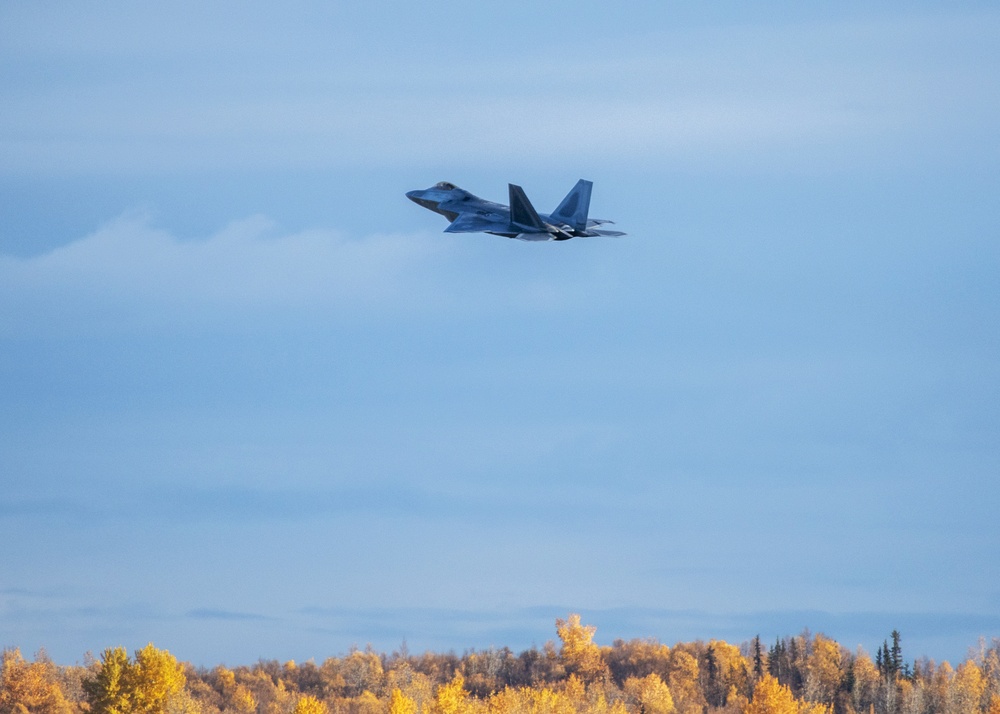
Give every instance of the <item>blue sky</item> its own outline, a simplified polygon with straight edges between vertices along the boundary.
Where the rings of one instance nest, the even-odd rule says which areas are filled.
[[[301,3],[277,9],[263,3],[2,4],[0,13],[0,519],[7,539],[0,576],[0,644],[47,650],[62,663],[108,646],[154,643],[198,664],[323,658],[369,642],[382,650],[539,645],[554,637],[554,618],[579,610],[605,645],[619,637],[770,639],[809,628],[872,651],[897,627],[907,656],[957,660],[981,637],[1000,636],[1000,332],[1000,144],[1000,13],[988,3],[806,6],[545,3]],[[444,220],[406,201],[404,192],[446,179],[496,201],[514,181],[546,212],[582,177],[595,181],[592,214],[615,219],[629,237],[534,245],[483,235],[443,235]]]

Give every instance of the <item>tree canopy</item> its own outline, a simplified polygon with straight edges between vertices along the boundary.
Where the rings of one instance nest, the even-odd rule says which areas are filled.
[[[924,659],[906,663],[902,655],[902,638],[895,630],[873,659],[864,651],[850,652],[821,633],[780,638],[766,651],[757,637],[738,646],[718,640],[679,643],[669,646],[652,639],[617,641],[609,647],[594,642],[595,630],[574,614],[555,622],[558,642],[516,653],[506,648],[443,654],[378,653],[370,648],[327,659],[320,664],[261,660],[252,666],[196,668],[149,644],[130,657],[123,647],[110,648],[84,667],[58,667],[41,652],[29,663],[18,649],[5,649],[0,670],[0,714],[1000,714],[1000,639],[981,646],[977,655],[954,667]]]

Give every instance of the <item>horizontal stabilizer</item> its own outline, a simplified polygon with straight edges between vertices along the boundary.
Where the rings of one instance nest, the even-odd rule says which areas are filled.
[[[509,184],[509,191],[511,223],[522,232],[548,232],[547,226],[542,221],[520,186]]]

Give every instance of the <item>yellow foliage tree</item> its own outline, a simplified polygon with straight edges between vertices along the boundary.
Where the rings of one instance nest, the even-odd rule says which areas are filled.
[[[619,698],[609,705],[607,698],[603,692],[599,692],[592,702],[589,707],[585,709],[577,708],[578,712],[589,714],[629,714],[624,701]]]
[[[949,700],[951,685],[955,673],[949,662],[945,661],[941,663],[934,672],[927,687],[928,707],[930,711],[946,713],[949,708]]]
[[[571,701],[564,693],[556,691],[547,687],[531,688],[531,704],[529,711],[533,714],[576,714],[576,710]]]
[[[389,714],[417,714],[417,704],[413,699],[407,696],[398,688],[394,688],[392,691],[389,706]]]
[[[991,647],[985,654],[982,659],[981,668],[985,679],[987,683],[987,689],[984,695],[986,702],[985,707],[988,714],[994,714],[990,710],[994,705],[995,700],[996,706],[1000,707],[1000,643],[995,642],[995,646]]]
[[[164,714],[205,714],[205,710],[201,701],[192,696],[186,687],[185,689],[167,699],[164,709]]]
[[[103,653],[101,663],[95,675],[82,683],[91,708],[91,714],[165,714],[170,699],[177,696],[185,689],[186,677],[182,666],[167,650],[160,650],[150,644],[135,653],[135,662],[130,661],[123,647],[109,648]]]
[[[365,690],[361,695],[353,699],[351,709],[356,714],[384,714],[385,708],[383,704],[373,692]]]
[[[579,677],[572,673],[565,682],[562,688],[562,694],[572,705],[578,711],[583,711],[587,708],[588,700],[588,695],[587,688]]]
[[[653,673],[642,678],[630,677],[624,683],[623,690],[629,702],[638,714],[674,714],[675,707],[671,693],[668,687],[657,674]]]
[[[629,676],[643,677],[651,673],[659,673],[664,678],[669,670],[670,654],[670,647],[652,639],[635,639],[627,642],[617,641],[605,657],[611,671],[617,681],[622,682]]]
[[[131,692],[131,714],[162,714],[170,698],[180,693],[183,689],[186,682],[186,677],[182,666],[168,651],[157,649],[151,643],[135,653],[135,662],[128,671],[127,681]]]
[[[832,711],[832,706],[819,703],[807,702],[799,702],[799,710],[800,714],[830,714]]]
[[[674,700],[675,706],[679,714],[700,714],[707,705],[699,683],[699,667],[697,659],[688,652],[678,647],[671,649],[670,660],[670,670],[667,682]]]
[[[240,714],[250,714],[256,710],[257,706],[257,701],[253,694],[247,687],[242,684],[235,685],[235,687],[229,700],[231,706],[234,711]]]
[[[487,714],[507,714],[522,713],[523,709],[520,705],[518,690],[508,687],[493,694],[487,699],[485,708]]]
[[[340,662],[339,669],[345,683],[345,690],[348,695],[357,697],[365,691],[369,691],[377,694],[381,693],[384,677],[384,671],[381,660],[375,652],[368,650],[363,652],[355,650]]]
[[[231,670],[225,667],[220,665],[214,671],[216,686],[217,690],[225,697],[230,696],[236,687],[235,673]]]
[[[261,669],[255,669],[248,672],[241,672],[239,686],[244,686],[256,702],[256,711],[260,714],[289,714],[294,707],[295,701],[294,695],[289,692],[283,680],[275,681],[271,674]]]
[[[975,662],[969,660],[958,666],[951,684],[949,695],[949,714],[978,714],[981,710],[980,704],[987,685],[986,681],[980,669]]]
[[[90,706],[91,714],[131,714],[131,686],[129,679],[131,665],[126,651],[123,647],[107,648],[102,654],[101,663],[94,677],[84,680],[83,687]]]
[[[745,710],[745,714],[800,714],[800,706],[789,688],[781,684],[772,676],[768,674],[762,677],[754,687],[753,696]],[[816,714],[820,714],[824,709],[820,709]]]
[[[734,690],[738,693],[749,694],[751,687],[751,680],[752,664],[741,653],[738,647],[721,640],[712,640],[708,643],[712,648],[718,670],[720,692],[723,700],[727,703],[730,692]]]
[[[385,676],[386,685],[389,691],[398,689],[402,695],[414,702],[416,712],[427,712],[434,697],[434,687],[429,677],[424,673],[415,671],[409,665],[405,663],[389,671]]]
[[[56,679],[54,666],[46,660],[37,660],[33,663],[27,663],[17,648],[3,651],[0,673],[0,714],[69,714],[71,707]]]
[[[469,696],[464,687],[464,679],[461,674],[456,673],[452,681],[438,687],[433,706],[434,714],[466,714],[469,709]]]
[[[326,704],[315,697],[310,695],[300,695],[296,701],[292,714],[330,714]]]
[[[851,704],[856,712],[868,712],[876,700],[881,682],[881,676],[876,666],[867,654],[859,648],[858,652],[853,662],[852,671]]]
[[[842,651],[837,643],[821,634],[816,634],[812,646],[811,651],[806,661],[805,697],[811,701],[832,704],[840,687],[841,682],[844,676]]]
[[[578,614],[570,614],[566,620],[556,619],[556,625],[557,633],[562,643],[560,655],[563,665],[568,673],[578,675],[585,681],[592,681],[604,672],[605,668],[600,649],[592,640],[597,627],[582,625]]]
[[[912,681],[906,678],[900,678],[897,683],[884,683],[887,688],[895,686],[898,692],[898,714],[921,714],[926,710],[925,701],[925,693],[922,686],[918,686]]]
[[[726,695],[724,706],[716,710],[718,714],[742,714],[746,709],[749,703],[748,697],[737,689],[735,685],[730,685],[729,689]]]
[[[577,710],[566,694],[544,687],[534,687],[506,688],[490,697],[487,703],[487,710],[489,714],[577,714]]]

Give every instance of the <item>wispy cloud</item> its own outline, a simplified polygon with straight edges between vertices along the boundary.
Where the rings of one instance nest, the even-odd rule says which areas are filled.
[[[181,326],[214,320],[222,312],[252,310],[265,315],[270,310],[344,311],[365,310],[403,292],[406,275],[439,249],[440,244],[411,235],[375,235],[355,240],[333,231],[316,230],[293,234],[283,233],[268,219],[258,216],[234,222],[205,240],[183,241],[152,225],[148,215],[136,212],[112,221],[89,236],[44,255],[28,258],[0,257],[0,333],[48,332],[77,325],[85,330],[165,323]]]
[[[477,483],[463,488],[452,484],[433,488],[402,482],[317,486],[299,486],[259,488],[248,485],[205,487],[190,485],[141,484],[106,487],[91,483],[88,491],[56,498],[25,494],[13,494],[0,505],[0,521],[52,519],[91,526],[102,523],[163,524],[209,524],[232,523],[255,524],[282,522],[403,519],[416,522],[505,523],[547,523],[554,517],[552,485],[522,485],[515,489]],[[618,509],[652,518],[658,511],[654,505],[631,494],[591,493],[559,494],[559,520],[565,527],[605,515],[611,497]]]
[[[258,614],[232,611],[223,609],[203,608],[197,608],[186,612],[186,617],[198,620],[215,620],[241,622],[270,621],[274,620],[275,618]]]
[[[326,228],[289,233],[262,215],[234,221],[219,231],[201,239],[182,239],[155,225],[148,211],[128,212],[85,237],[41,255],[25,257],[0,256],[0,336],[92,334],[198,330],[208,326],[228,332],[255,331],[279,318],[282,325],[300,324],[304,320],[362,322],[376,315],[400,317],[431,311],[437,315],[499,309],[543,313],[596,298],[601,282],[615,279],[595,263],[580,266],[581,252],[558,244],[537,246],[492,236],[454,236],[437,233],[378,233],[357,237]],[[496,269],[496,259],[515,260],[514,275],[500,275]]]
[[[711,28],[651,28],[643,35],[609,39],[590,59],[574,52],[570,62],[563,47],[504,47],[503,59],[430,45],[422,57],[384,44],[329,43],[305,27],[313,51],[290,57],[272,55],[266,41],[267,29],[255,21],[240,23],[242,39],[228,33],[229,20],[194,43],[206,52],[215,36],[237,42],[232,54],[247,61],[218,61],[226,53],[173,55],[168,48],[135,48],[127,31],[109,37],[100,50],[71,42],[62,45],[40,36],[41,54],[58,67],[81,56],[94,63],[94,55],[149,68],[135,73],[81,72],[65,85],[26,92],[22,86],[8,98],[0,125],[0,170],[16,173],[117,172],[211,168],[408,165],[515,162],[520,165],[570,160],[584,151],[591,161],[724,160],[729,164],[830,165],[851,156],[857,161],[884,160],[902,140],[924,156],[930,136],[953,141],[956,125],[981,143],[997,108],[990,63],[977,63],[975,77],[953,55],[976,57],[992,40],[999,20],[990,14],[955,18],[903,17],[861,21],[748,24]],[[192,50],[188,31],[176,37],[173,51]],[[209,27],[222,18],[205,17]],[[345,61],[358,70],[344,72]],[[147,62],[131,61],[138,52]]]

